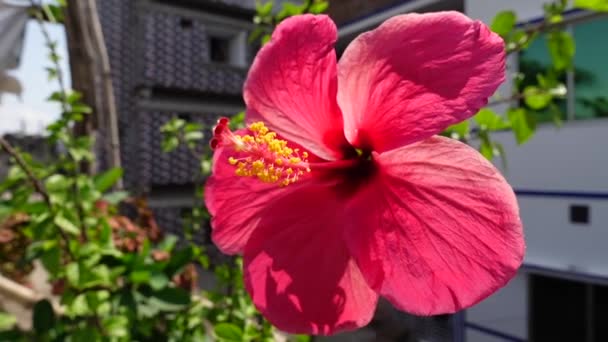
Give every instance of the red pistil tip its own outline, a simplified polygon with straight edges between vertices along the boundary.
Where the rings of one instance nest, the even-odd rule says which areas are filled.
[[[219,126],[221,126],[219,125],[224,126],[228,125],[229,121],[229,119],[225,117],[220,117],[222,118],[218,119],[217,125]]]
[[[216,138],[218,137],[213,137],[210,141],[210,143],[209,144],[211,149],[214,150],[218,147],[220,143],[220,139]]]
[[[215,126],[214,131],[214,135],[217,136],[221,134],[227,126],[219,124]]]

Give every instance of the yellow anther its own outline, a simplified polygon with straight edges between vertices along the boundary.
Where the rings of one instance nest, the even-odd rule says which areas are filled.
[[[236,175],[244,177],[254,177],[263,182],[278,184],[280,186],[286,186],[295,182],[307,172],[310,172],[307,161],[308,153],[288,147],[288,142],[277,138],[277,134],[271,131],[261,122],[256,122],[248,126],[250,133],[241,136],[235,135],[234,141],[235,145],[235,150],[242,156],[239,158],[229,157],[228,161],[230,165],[236,166],[235,171]]]

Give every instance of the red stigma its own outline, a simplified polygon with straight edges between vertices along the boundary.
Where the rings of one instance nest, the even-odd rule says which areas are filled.
[[[215,126],[214,131],[214,135],[217,136],[221,134],[224,130],[226,126],[224,125],[219,124]]]
[[[214,150],[218,147],[220,143],[220,139],[216,137],[215,137],[211,139],[209,144],[211,149]]]
[[[218,119],[217,125],[219,126],[222,125],[220,126],[225,126],[229,123],[229,119],[225,117],[222,117]]]
[[[225,117],[220,117],[222,118],[219,118],[215,127],[213,128],[214,136],[210,141],[209,143],[210,147],[214,150],[218,147],[221,142],[222,138],[222,134],[227,128],[228,130],[229,119]]]

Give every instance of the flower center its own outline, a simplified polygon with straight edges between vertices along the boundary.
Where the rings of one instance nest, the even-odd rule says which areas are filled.
[[[283,187],[295,182],[306,173],[311,172],[308,160],[308,153],[304,151],[300,153],[300,149],[288,147],[287,141],[277,138],[276,133],[272,132],[261,122],[252,123],[248,127],[250,134],[238,135],[231,132],[228,126],[229,120],[221,117],[214,129],[214,136],[210,142],[211,149],[215,149],[220,146],[230,146],[236,153],[228,158],[229,164],[235,166],[235,175],[243,177],[253,177],[267,183],[274,183]]]

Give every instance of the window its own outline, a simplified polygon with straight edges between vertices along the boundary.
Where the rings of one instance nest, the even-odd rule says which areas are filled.
[[[606,323],[606,315],[608,311],[608,287],[604,286],[537,275],[530,275],[531,292],[530,305],[530,341],[586,341],[595,342],[606,341],[608,330]]]
[[[576,204],[578,205],[571,205],[570,208],[570,222],[572,223],[589,224],[590,222],[589,215],[590,217],[589,210],[590,212],[589,207],[588,205],[582,205]]]
[[[576,119],[584,119],[604,117],[608,119],[608,45],[602,42],[608,32],[608,18],[604,17],[599,19],[578,24],[573,27],[573,32],[576,43],[575,68],[574,72],[576,77],[574,97],[575,101],[574,106]]]
[[[209,60],[214,63],[229,65],[237,67],[247,67],[247,33],[244,31],[223,30],[219,28],[208,28],[209,42]]]
[[[588,119],[608,117],[608,63],[608,45],[599,43],[598,38],[608,33],[608,17],[601,17],[569,25],[569,28],[573,35],[576,43],[576,51],[573,70],[562,76],[560,81],[568,86],[569,94],[566,99],[556,101],[559,111],[548,109],[536,111],[536,117],[538,121],[543,122],[554,120],[555,115],[560,115],[562,119]],[[518,87],[520,91],[528,85],[536,83],[536,74],[545,72],[551,65],[551,59],[547,49],[547,40],[544,35],[539,37],[531,44],[529,48],[520,54],[519,65],[520,71],[525,77]]]
[[[210,45],[210,58],[212,62],[223,63],[230,63],[230,40],[225,38],[217,37],[209,37]]]

